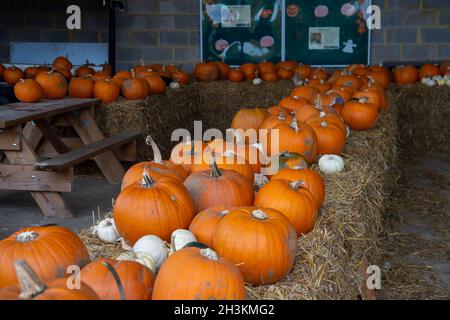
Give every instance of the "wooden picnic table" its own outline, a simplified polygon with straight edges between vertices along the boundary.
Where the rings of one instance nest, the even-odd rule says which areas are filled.
[[[89,159],[93,159],[109,183],[120,183],[125,172],[120,160],[135,161],[136,140],[140,135],[136,133],[124,133],[105,138],[98,126],[94,117],[95,106],[99,105],[101,101],[97,99],[82,99],[67,98],[58,100],[47,100],[37,103],[14,103],[0,106],[0,189],[29,191],[45,216],[68,217],[75,215],[62,196],[60,192],[71,192],[73,184],[73,166]],[[62,137],[58,127],[72,127],[76,135],[69,137]]]

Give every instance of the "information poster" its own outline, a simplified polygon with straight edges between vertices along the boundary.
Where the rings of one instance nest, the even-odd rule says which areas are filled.
[[[285,60],[296,60],[306,64],[332,66],[338,66],[356,63],[369,64],[369,49],[370,31],[367,27],[366,20],[368,16],[367,9],[371,5],[371,0],[359,0],[355,1],[343,0],[285,0]]]
[[[230,65],[238,65],[249,62],[256,63],[267,61],[277,62],[281,59],[282,41],[282,34],[281,30],[282,24],[283,4],[282,0],[202,0],[201,7],[202,60],[213,61],[221,60]]]

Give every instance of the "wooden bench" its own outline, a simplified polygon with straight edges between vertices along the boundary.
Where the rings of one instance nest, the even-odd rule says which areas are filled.
[[[37,103],[14,103],[0,106],[0,189],[9,190],[29,190],[45,216],[70,217],[74,214],[59,192],[72,192],[73,176],[73,166],[89,159],[93,159],[109,183],[121,183],[125,171],[119,160],[135,161],[136,151],[136,140],[140,135],[136,133],[124,133],[105,138],[94,119],[94,107],[102,102],[97,99],[79,99],[67,98],[58,100],[47,100]],[[61,137],[57,128],[61,127],[71,127],[77,136],[71,137]]]

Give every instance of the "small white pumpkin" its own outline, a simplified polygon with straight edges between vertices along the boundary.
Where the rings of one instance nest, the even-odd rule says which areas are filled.
[[[171,253],[172,253],[181,249],[187,244],[192,242],[196,242],[197,240],[194,234],[188,230],[182,229],[177,229],[172,233],[171,238]]]
[[[253,78],[253,83],[254,85],[258,85],[262,83],[262,79],[260,78],[255,78],[254,80]]]
[[[102,241],[111,243],[119,240],[119,236],[116,228],[115,223],[113,218],[106,218],[98,223],[98,225],[94,227],[97,234],[97,235]]]
[[[169,86],[171,89],[178,89],[180,88],[180,84],[178,82],[174,81],[170,83]]]
[[[421,83],[423,84],[427,84],[427,83],[430,78],[431,77],[424,77],[421,79]]]
[[[435,86],[435,81],[433,79],[429,78],[425,84],[428,86],[431,86],[429,87]]]
[[[443,77],[440,75],[434,75],[432,79],[436,82],[442,79]]]
[[[156,273],[156,264],[153,258],[149,253],[145,252],[140,252],[128,251],[121,254],[117,257],[116,256],[115,260],[122,261],[126,260],[127,261],[133,261],[141,264],[145,266],[150,269],[153,273]]]
[[[340,156],[331,154],[332,155],[323,155],[319,160],[318,164],[321,171],[327,174],[330,174],[342,172],[344,168],[344,161]]]
[[[144,252],[149,253],[154,260],[156,269],[158,270],[166,259],[168,254],[167,249],[163,240],[158,237],[154,235],[146,235],[141,238],[134,244],[133,248],[134,252]]]

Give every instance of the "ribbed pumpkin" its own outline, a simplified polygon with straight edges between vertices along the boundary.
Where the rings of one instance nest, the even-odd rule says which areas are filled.
[[[167,86],[163,79],[161,77],[151,76],[145,76],[143,79],[146,81],[149,88],[149,93],[152,94],[161,94],[165,92]]]
[[[401,66],[394,68],[393,73],[393,79],[396,84],[404,85],[406,84],[410,84],[416,82],[418,78],[418,74],[417,70],[414,66],[410,65],[408,66]]]
[[[121,190],[138,181],[142,180],[142,174],[144,170],[149,174],[151,178],[157,181],[161,178],[166,177],[171,178],[182,184],[187,177],[189,175],[181,165],[177,165],[169,161],[163,161],[160,151],[155,142],[148,136],[146,140],[147,144],[151,146],[153,152],[154,160],[152,161],[146,161],[135,164],[129,168],[124,176],[122,181]]]
[[[19,260],[25,260],[43,282],[53,279],[64,277],[67,269],[70,265],[77,265],[81,267],[89,262],[89,258],[88,253],[83,243],[75,233],[63,227],[55,226],[46,226],[42,227],[31,227],[22,229],[0,241],[0,251],[2,259],[2,266],[0,269],[0,288],[18,285],[14,269],[14,261]]]
[[[245,78],[245,74],[242,71],[238,70],[233,70],[235,69],[231,70],[230,71],[228,75],[228,79],[232,82],[238,83],[242,82]]]
[[[315,133],[309,126],[298,123],[295,119],[289,124],[280,124],[274,127],[274,130],[279,129],[279,140],[277,144],[275,140],[275,143],[278,147],[278,152],[282,152],[287,151],[302,154],[307,160],[310,163],[314,162],[317,155],[317,138]],[[267,141],[264,141],[264,150],[267,150],[267,154],[271,156],[275,153],[272,149],[272,135],[269,133]]]
[[[206,209],[200,212],[195,216],[190,225],[189,229],[195,236],[197,240],[201,243],[203,243],[209,247],[212,247],[212,241],[214,233],[218,224],[226,214],[230,213],[230,208],[223,206],[215,206]]]
[[[275,127],[277,125],[285,122],[289,123],[291,122],[293,118],[291,115],[287,114],[283,111],[281,111],[281,113],[277,116],[270,116],[264,120],[264,122],[260,125],[259,129],[271,129]]]
[[[155,284],[153,292],[153,300],[242,300],[246,298],[246,292],[243,278],[237,267],[231,262],[218,256],[212,249],[204,248],[188,247],[180,250],[171,255],[166,261],[159,272]]]
[[[243,207],[234,209],[220,221],[213,236],[213,247],[221,257],[231,260],[240,270],[246,282],[255,285],[274,283],[284,278],[292,268],[295,256],[296,244],[296,232],[291,222],[281,213],[276,210],[262,207]]]
[[[237,112],[233,118],[231,125],[231,128],[236,129],[240,129],[245,131],[251,129],[258,130],[260,126],[266,118],[270,115],[266,109],[260,108],[254,108],[250,109],[242,109]],[[245,143],[253,143],[257,141],[258,136],[256,133],[256,136],[252,138],[248,136],[245,140]]]
[[[279,106],[290,110],[294,112],[295,112],[304,106],[310,104],[308,99],[302,98],[295,98],[288,96],[289,97],[285,97],[279,102]]]
[[[372,104],[367,102],[363,99],[358,100],[353,100],[344,105],[342,112],[342,116],[345,122],[351,129],[356,130],[366,130],[375,127],[377,121],[378,115],[378,110],[376,106]]]
[[[208,170],[194,172],[185,180],[184,184],[192,197],[195,205],[195,211],[198,212],[217,205],[234,206],[244,206],[252,204],[254,196],[253,185],[253,181],[249,181],[248,178],[233,170],[220,170],[214,160],[213,162],[212,169]]]
[[[318,92],[316,89],[310,86],[299,86],[301,87],[294,88],[291,93],[290,96],[294,98],[302,98],[306,99],[309,103],[312,103],[313,102],[313,98]]]
[[[306,168],[294,169],[296,168],[283,168],[276,174],[270,180],[284,179],[292,182],[295,181],[301,181],[303,182],[302,186],[309,190],[314,199],[317,206],[319,208],[323,205],[325,194],[325,184],[323,179],[320,174],[313,170]]]
[[[87,285],[83,282],[79,282],[80,287],[69,288],[67,283],[71,281],[67,278],[60,278],[48,281],[44,284],[28,264],[23,260],[17,260],[15,263],[16,277],[18,278],[19,285],[5,288],[0,288],[0,300],[97,300],[99,299],[96,293]]]
[[[360,79],[357,77],[353,75],[345,75],[336,79],[333,85],[333,88],[347,87],[352,89],[353,93],[357,90],[363,85]]]
[[[127,300],[151,300],[154,281],[155,277],[150,269],[139,263],[132,261],[117,261],[112,259],[104,258],[92,262],[85,266],[81,271],[81,281],[85,283],[94,290],[100,299],[105,300],[120,300],[124,298]],[[123,289],[122,295],[118,286],[118,282],[113,275],[114,271],[120,280],[120,283]],[[110,270],[105,263],[108,263],[115,271]]]
[[[305,234],[311,231],[313,228],[317,219],[318,209],[316,202],[310,191],[303,186],[303,181],[290,181],[282,179],[276,179],[270,181],[257,193],[254,204],[255,206],[264,207],[269,207],[279,211],[285,215],[292,223],[297,231],[297,235]]]
[[[114,219],[118,233],[131,245],[144,235],[155,235],[169,242],[172,232],[177,229],[186,229],[189,225],[194,215],[194,204],[188,192],[184,186],[170,178],[162,178],[155,182],[144,169],[142,177],[142,182],[137,182],[122,190],[115,202],[114,213]]]
[[[17,99],[22,102],[29,103],[33,103],[37,102],[41,100],[43,95],[42,89],[39,83],[33,79],[20,79],[14,86],[14,93]]]
[[[7,84],[12,85],[16,84],[20,79],[24,77],[23,71],[19,68],[14,66],[13,66],[6,68],[3,72],[3,78]]]
[[[439,67],[439,66],[432,64],[423,64],[419,70],[419,79],[421,79],[425,77],[431,77],[442,74],[441,73]]]
[[[69,96],[75,98],[91,98],[93,97],[94,85],[94,80],[90,77],[82,77],[80,78],[74,78],[70,81],[69,86]]]
[[[379,110],[386,110],[387,106],[387,100],[384,94],[382,94],[377,90],[369,90],[367,89],[362,91],[358,91],[354,93],[353,98],[358,99],[356,100],[364,99],[368,102],[374,104],[378,109]]]
[[[133,100],[146,98],[149,95],[150,91],[147,81],[143,79],[135,77],[134,70],[132,70],[132,78],[128,79],[124,81],[121,88],[121,92],[124,97],[129,100]]]
[[[310,126],[311,127],[316,124],[319,125],[321,121],[325,121],[329,124],[332,124],[338,127],[341,131],[344,137],[346,133],[346,129],[345,124],[343,120],[336,112],[333,107],[328,107],[325,109],[320,111],[318,115],[314,115],[310,117],[307,118],[304,122],[305,124]]]
[[[251,80],[255,79],[258,75],[258,66],[252,63],[244,63],[246,64],[242,64],[239,68],[239,70],[243,72],[247,80]]]
[[[381,85],[385,90],[389,87],[390,81],[390,77],[389,72],[384,72],[376,71],[378,72],[371,71],[367,76],[370,82],[371,81],[375,82]]]
[[[346,135],[341,128],[331,122],[319,119],[315,119],[309,123],[310,127],[314,130],[317,138],[317,150],[318,154],[322,155],[327,154],[341,154],[345,144],[346,139]]]
[[[36,81],[41,85],[43,92],[43,98],[48,99],[61,99],[65,97],[67,93],[68,89],[67,81],[65,77],[59,73],[52,70],[52,71],[39,73],[36,77]]]
[[[110,79],[106,79],[104,80],[99,80],[95,82],[93,90],[93,94],[95,98],[100,99],[101,99],[103,103],[111,103],[118,99],[120,95],[120,86],[115,83]]]
[[[195,65],[195,67],[194,74],[197,81],[214,81],[220,78],[220,70],[217,64],[213,62],[203,62]]]

